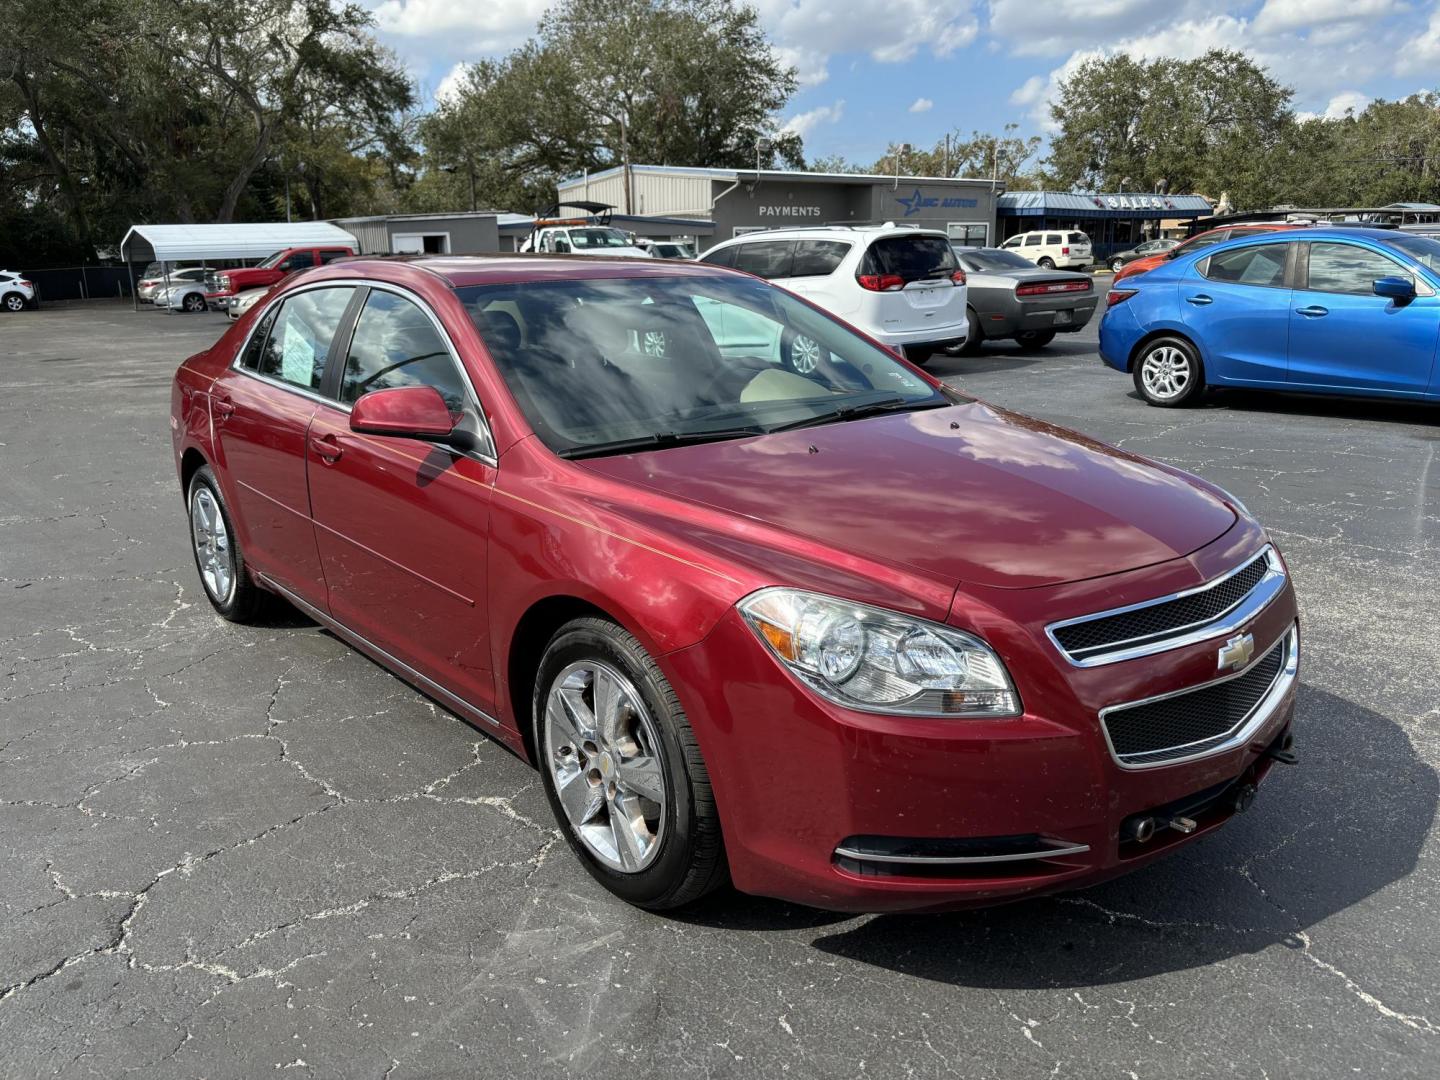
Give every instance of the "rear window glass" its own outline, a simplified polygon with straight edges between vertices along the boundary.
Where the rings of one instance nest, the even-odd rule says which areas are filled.
[[[1090,239],[1087,234],[1080,232],[1072,232],[1068,234],[1068,242],[1074,244],[1086,244],[1090,243]]]
[[[867,250],[859,271],[862,274],[898,275],[908,281],[940,275],[958,268],[955,255],[948,239],[940,236],[916,235],[884,237],[875,241]]]
[[[1013,252],[999,249],[982,249],[980,250],[967,250],[960,254],[960,261],[966,269],[981,272],[988,270],[1005,270],[1010,269],[1033,270],[1034,264]]]

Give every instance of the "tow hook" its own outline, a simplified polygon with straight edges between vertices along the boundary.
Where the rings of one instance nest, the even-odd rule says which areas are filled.
[[[1237,785],[1231,796],[1231,807],[1233,812],[1237,814],[1245,812],[1253,804],[1257,790],[1254,784],[1248,782]]]

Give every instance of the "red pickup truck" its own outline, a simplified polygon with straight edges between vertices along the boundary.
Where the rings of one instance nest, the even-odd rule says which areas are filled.
[[[212,307],[226,309],[239,293],[258,288],[267,288],[277,283],[292,272],[328,263],[339,257],[354,255],[355,251],[347,246],[328,246],[324,247],[297,247],[280,250],[253,267],[228,270],[218,274],[215,279],[215,291],[206,294],[206,300]]]

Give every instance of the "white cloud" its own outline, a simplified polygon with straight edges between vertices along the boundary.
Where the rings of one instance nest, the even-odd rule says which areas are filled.
[[[843,117],[845,101],[838,100],[831,105],[818,107],[798,114],[787,120],[782,126],[782,131],[798,134],[802,139],[808,136],[813,129],[822,124],[837,124]]]
[[[1332,120],[1342,119],[1350,112],[1359,115],[1373,99],[1369,95],[1357,90],[1347,90],[1334,95],[1329,101],[1322,112],[1297,112],[1298,119],[1307,120],[1321,117]]]
[[[1049,82],[1044,76],[1036,75],[1029,78],[1009,96],[1010,104],[1021,106],[1033,105],[1045,97]]]
[[[1406,75],[1424,72],[1428,73],[1440,60],[1440,8],[1431,14],[1428,26],[1425,32],[1408,44],[1406,48],[1400,51],[1396,64],[1396,74]]]
[[[462,62],[454,65],[446,75],[442,78],[435,91],[434,98],[437,103],[448,103],[454,101],[458,96],[459,88],[464,81],[468,70],[468,65]]]
[[[807,62],[799,66],[802,80],[814,84],[825,80],[816,69],[822,69],[830,56],[839,53],[864,53],[880,63],[900,63],[912,59],[923,47],[936,57],[945,57],[975,41],[980,25],[974,14],[972,0],[890,0],[879,19],[872,0],[754,0],[762,22],[781,51],[801,52]]]
[[[1312,29],[1334,23],[1367,21],[1387,15],[1397,10],[1394,0],[1267,0],[1252,24],[1256,33],[1264,35]]]
[[[1012,54],[1019,56],[1056,56],[1097,47],[1129,35],[1204,14],[1215,6],[1208,0],[1171,0],[1158,4],[1151,0],[1046,0],[1043,7],[1032,0],[990,0],[989,31],[993,36],[1008,40]]]
[[[533,33],[539,19],[552,0],[505,0],[501,2],[462,3],[451,0],[383,0],[374,7],[374,15],[381,30],[398,36],[422,38],[446,38],[468,51],[483,53],[500,52],[517,45]]]
[[[913,114],[927,112],[934,108],[934,101],[925,97],[920,97],[910,106],[908,111]]]

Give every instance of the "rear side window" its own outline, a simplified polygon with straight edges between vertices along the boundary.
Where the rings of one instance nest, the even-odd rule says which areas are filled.
[[[320,263],[324,265],[328,264],[338,258],[347,256],[350,253],[342,249],[334,249],[330,250],[325,250],[320,252]]]
[[[821,240],[804,240],[796,243],[790,277],[827,276],[836,270],[850,249],[850,245],[841,241]]]
[[[1285,285],[1285,266],[1288,244],[1275,243],[1217,253],[1205,260],[1204,276],[1213,281],[1266,287],[1279,287]]]
[[[734,266],[738,269],[769,279],[790,277],[793,263],[792,255],[794,247],[794,241],[767,241],[737,245]]]
[[[858,272],[863,275],[900,275],[906,282],[939,275],[958,268],[954,252],[946,237],[927,235],[904,235],[878,238],[867,250]]]
[[[1060,234],[1047,234],[1045,238],[1045,243],[1048,245],[1057,245],[1063,242]]]
[[[258,371],[269,332],[274,323],[278,307],[272,307],[260,320],[247,344],[241,360],[241,366],[252,371]]]
[[[1373,295],[1373,282],[1379,278],[1397,276],[1413,280],[1411,273],[1385,256],[1356,245],[1333,242],[1312,242],[1310,246],[1308,287],[1311,291]]]
[[[444,340],[424,311],[413,302],[390,292],[372,290],[359,316],[347,356],[340,396],[342,403],[351,404],[368,391],[407,386],[431,386],[438,390],[454,413],[463,409],[466,395],[463,382]]]
[[[311,267],[315,264],[314,253],[308,250],[292,253],[276,268],[287,273]]]
[[[712,265],[734,267],[736,250],[733,246],[709,251],[699,260]]]
[[[319,390],[323,378],[326,358],[344,312],[353,294],[353,287],[338,287],[297,292],[281,303],[259,358],[258,373],[307,390]]]

